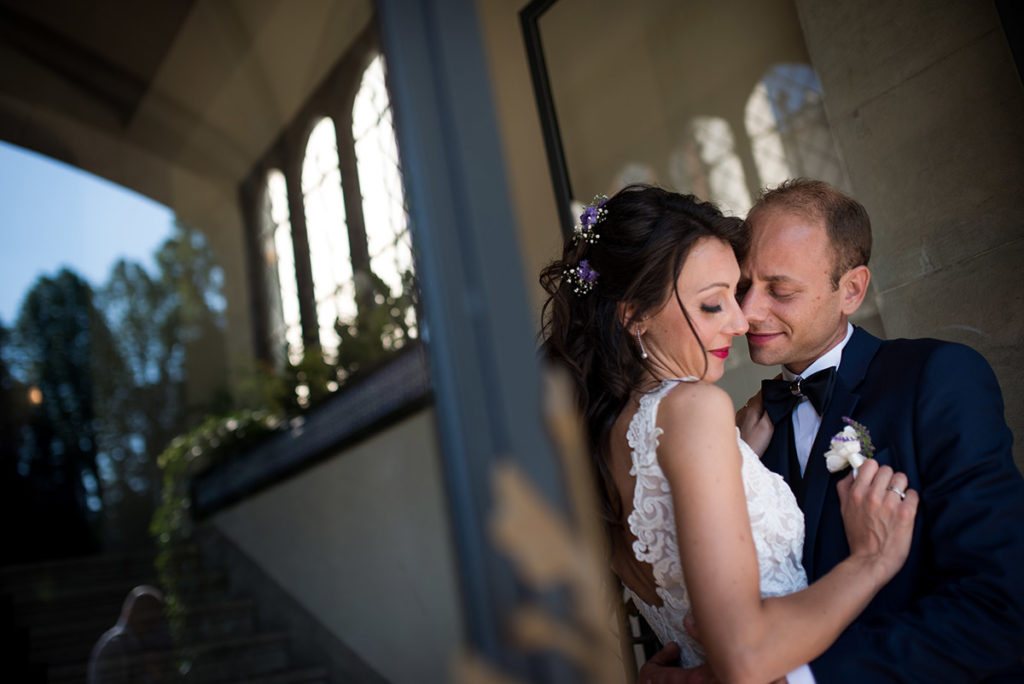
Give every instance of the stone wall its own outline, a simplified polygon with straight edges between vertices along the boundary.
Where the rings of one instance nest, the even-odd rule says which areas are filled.
[[[1004,393],[1007,420],[1016,437],[1014,453],[1018,467],[1024,469],[1024,376],[1021,372],[1020,341],[1024,334],[1024,295],[1019,267],[1024,263],[1024,204],[1020,200],[1024,177],[1024,90],[993,3],[970,1],[931,3],[915,0],[823,3],[797,0],[808,49],[827,96],[825,100],[831,126],[843,154],[855,194],[872,216],[875,242],[871,265],[879,313],[888,337],[933,337],[966,343],[980,351],[994,367]]]
[[[462,641],[462,629],[453,552],[433,411],[427,409],[300,474],[215,515],[211,523],[285,592],[383,678],[392,682],[449,682],[451,660]]]
[[[918,0],[821,2],[796,0],[796,9],[810,61],[822,82],[826,112],[854,193],[872,215],[875,238],[872,293],[854,322],[886,337],[934,337],[966,343],[979,350],[994,367],[1004,393],[1007,420],[1017,439],[1014,451],[1018,467],[1024,469],[1024,380],[1018,350],[1024,331],[1024,299],[1017,270],[1024,259],[1024,204],[1019,199],[1024,177],[1024,91],[993,3],[962,0],[934,4]],[[526,282],[531,284],[538,320],[542,296],[535,282],[541,266],[556,255],[560,244],[557,216],[518,17],[523,1],[481,0],[477,5],[491,72],[512,198],[517,215]],[[754,391],[760,378],[772,374],[741,359],[740,344],[722,383],[738,403]],[[744,50],[748,40],[729,43],[729,50]],[[697,33],[716,28],[690,24]],[[608,84],[624,76],[609,72]],[[707,51],[707,61],[717,59],[718,52]],[[750,85],[721,83],[724,89]]]

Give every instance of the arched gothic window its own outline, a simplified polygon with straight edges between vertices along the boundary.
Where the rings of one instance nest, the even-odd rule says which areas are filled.
[[[322,353],[323,362],[336,367],[336,377],[326,384],[331,391],[350,374],[418,337],[413,254],[390,104],[385,83],[385,66],[382,56],[363,54],[337,70],[292,125],[293,135],[286,135],[263,163],[262,169],[277,159],[301,158],[301,164],[288,166],[299,175],[289,187],[284,176],[276,171],[267,176],[258,234],[266,265],[264,276],[268,345],[276,366],[281,369],[286,361],[296,367],[313,352]],[[292,140],[302,140],[301,130],[309,130],[302,150],[289,149]],[[289,220],[288,208],[302,207],[303,216]],[[352,110],[339,109],[348,101]]]
[[[827,121],[819,79],[810,66],[803,64],[776,64],[770,68],[751,93],[746,105],[745,122],[762,187],[774,186],[788,178],[801,176],[823,180],[841,189],[845,189],[849,186]]]
[[[354,319],[356,312],[351,255],[348,237],[336,135],[333,121],[325,116],[314,126],[309,136],[302,168],[302,189],[320,344],[326,360],[331,363],[336,359],[339,341],[335,326],[336,322]]]
[[[736,152],[734,135],[729,124],[724,118],[711,116],[698,116],[688,121],[685,144],[674,152],[669,160],[670,175],[676,187],[712,201],[731,214],[743,216],[752,204],[741,162]]]
[[[352,112],[354,145],[361,190],[368,251],[371,271],[394,293],[400,293],[409,286],[413,267],[411,241],[408,229],[408,220],[399,165],[397,145],[392,120],[390,103],[385,86],[383,59],[379,54],[364,71],[360,87],[354,100]],[[415,312],[410,309],[403,313],[412,331],[415,331]],[[402,330],[397,328],[397,334],[402,335]]]
[[[274,169],[267,174],[263,189],[260,215],[259,237],[262,259],[271,339],[279,342],[271,347],[271,351],[275,365],[281,368],[287,360],[294,364],[300,362],[303,352],[302,336],[290,219],[288,209],[286,179],[281,171]]]

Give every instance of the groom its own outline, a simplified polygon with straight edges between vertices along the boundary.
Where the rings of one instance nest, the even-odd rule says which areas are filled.
[[[829,474],[823,455],[847,416],[869,428],[878,461],[905,473],[922,498],[908,562],[837,642],[809,666],[817,682],[876,681],[967,682],[1002,677],[1007,681],[1024,680],[1024,483],[1012,460],[1010,432],[1004,421],[1002,397],[993,373],[981,356],[965,346],[933,340],[880,340],[847,322],[863,301],[870,275],[867,266],[871,243],[870,221],[863,206],[822,182],[797,179],[765,194],[748,215],[751,245],[743,266],[741,306],[750,326],[747,337],[752,361],[767,365],[781,364],[783,381],[838,366],[820,413],[806,400],[787,413],[766,405],[779,421],[763,462],[790,481],[805,515],[804,566],[812,583],[849,554],[835,484],[845,473]]]
[[[847,323],[863,300],[870,277],[867,266],[871,243],[870,221],[862,205],[822,182],[796,179],[764,194],[746,217],[752,243],[743,263],[738,297],[750,327],[747,334],[751,357],[756,363],[781,366],[781,380],[765,382],[761,393],[776,427],[762,461],[789,481],[805,514],[804,565],[811,583],[849,555],[835,483],[847,473],[829,473],[823,454],[848,417],[867,427],[879,461],[905,473],[921,499],[911,548],[905,566],[822,656],[790,675],[789,682],[1024,682],[1024,482],[1011,457],[1012,436],[1004,420],[1001,394],[993,372],[980,355],[963,345],[926,339],[883,341]],[[664,650],[642,669],[639,681],[692,681],[684,670],[657,667],[668,662]],[[813,403],[801,396],[793,407],[789,382],[799,377],[807,395],[818,371],[826,394]],[[750,410],[760,411],[760,402],[753,401]]]

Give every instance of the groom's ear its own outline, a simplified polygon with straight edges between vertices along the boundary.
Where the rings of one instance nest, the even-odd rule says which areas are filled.
[[[870,279],[870,271],[866,266],[862,265],[849,270],[840,280],[839,287],[841,298],[842,313],[848,316],[854,313],[861,305],[864,299]]]

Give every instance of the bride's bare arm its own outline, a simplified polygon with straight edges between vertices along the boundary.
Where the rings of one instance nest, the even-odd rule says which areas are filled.
[[[723,682],[768,682],[821,655],[902,565],[907,555],[918,496],[909,490],[905,500],[885,492],[893,475],[886,465],[881,472],[872,460],[864,464],[856,481],[847,478],[839,485],[842,506],[856,511],[846,521],[852,555],[807,589],[784,597],[761,599],[758,566],[741,475],[741,458],[736,441],[731,401],[722,389],[703,383],[679,387],[661,402],[657,423],[663,430],[657,458],[671,486],[681,559],[695,617],[713,670]]]

